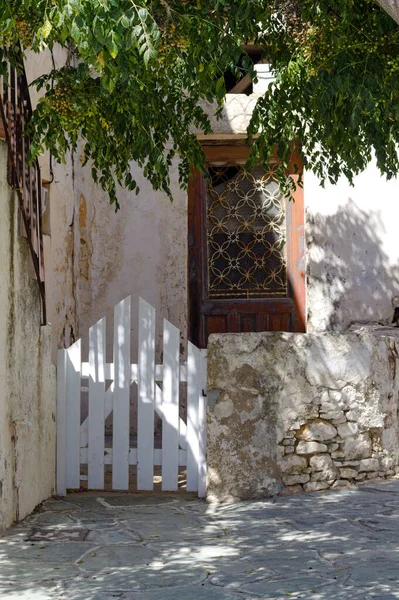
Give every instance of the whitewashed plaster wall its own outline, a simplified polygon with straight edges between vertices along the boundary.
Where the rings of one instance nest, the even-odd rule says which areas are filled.
[[[310,172],[305,174],[305,203],[307,212],[308,278],[308,331],[345,330],[355,321],[378,321],[385,323],[391,322],[393,311],[391,301],[393,296],[399,295],[399,246],[397,224],[399,217],[399,180],[385,181],[372,163],[366,171],[357,177],[352,188],[344,179],[335,186],[328,185],[323,190],[316,179]]]
[[[135,173],[140,189],[139,195],[121,190],[119,196],[121,207],[119,212],[115,213],[107,198],[92,181],[90,173],[82,169],[80,179],[76,181],[76,188],[79,218],[75,224],[79,234],[75,236],[77,253],[75,259],[77,322],[79,331],[83,333],[93,323],[104,315],[108,316],[107,323],[108,352],[112,347],[112,317],[114,305],[128,295],[132,295],[132,331],[137,333],[138,309],[138,297],[143,297],[157,309],[158,333],[160,338],[162,319],[167,318],[185,333],[187,320],[187,196],[179,188],[177,177],[177,166],[172,171],[171,189],[174,197],[173,203],[162,193],[154,192],[139,170]],[[133,355],[136,351],[136,335],[133,339]]]
[[[76,340],[77,332],[77,316],[75,290],[76,286],[74,268],[75,254],[75,218],[76,193],[75,189],[76,171],[79,167],[76,163],[78,157],[71,154],[67,157],[66,165],[54,163],[52,172],[50,168],[50,157],[47,153],[39,159],[43,181],[51,182],[50,187],[49,219],[51,235],[44,236],[46,276],[46,292],[48,307],[48,320],[52,327],[52,359],[56,362],[56,347],[68,347]],[[25,65],[29,84],[44,73],[49,72],[52,68],[52,57],[47,51],[39,56],[27,53]],[[58,68],[65,63],[65,54],[62,49],[56,48],[54,54],[55,63]],[[35,108],[39,99],[39,95],[36,91],[35,86],[30,85],[30,94],[33,108]]]
[[[0,362],[0,529],[27,515],[41,502],[54,493],[55,477],[55,442],[56,426],[55,422],[56,392],[55,369],[51,361],[51,332],[49,326],[41,327],[41,303],[37,282],[29,277],[29,266],[30,256],[27,241],[19,235],[16,198],[7,184],[7,152],[5,142],[0,142]]]

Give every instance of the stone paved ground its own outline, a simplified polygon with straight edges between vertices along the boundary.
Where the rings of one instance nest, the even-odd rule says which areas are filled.
[[[22,600],[107,600],[123,598],[130,600],[231,600],[304,598],[316,600],[331,600],[377,598],[385,600],[399,598],[399,479],[388,482],[374,482],[360,487],[327,493],[299,495],[262,502],[248,502],[234,505],[210,506],[188,496],[107,495],[71,494],[64,500],[48,500],[40,511],[5,532],[0,539],[0,599]],[[85,541],[77,541],[80,530],[89,530]]]

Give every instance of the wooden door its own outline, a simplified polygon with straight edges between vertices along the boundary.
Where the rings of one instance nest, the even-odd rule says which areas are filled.
[[[204,146],[210,178],[206,181],[202,175],[196,172],[189,186],[189,295],[190,339],[201,348],[206,347],[208,336],[213,333],[228,333],[274,331],[305,331],[305,274],[303,189],[297,188],[293,202],[282,198],[275,176],[277,163],[272,163],[268,172],[258,166],[248,173],[243,166],[249,151],[248,146]]]

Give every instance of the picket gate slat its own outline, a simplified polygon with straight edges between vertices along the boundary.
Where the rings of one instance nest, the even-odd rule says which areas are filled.
[[[68,489],[79,489],[80,485],[80,456],[79,452],[80,442],[80,432],[81,402],[80,397],[81,375],[81,340],[79,340],[66,350],[66,384],[67,388],[66,395],[66,408],[67,412],[66,427],[67,449],[67,464],[66,483]]]
[[[67,391],[66,380],[66,365],[67,355],[65,350],[59,349],[57,353],[57,427],[57,456],[56,479],[56,487],[58,496],[65,496],[67,489],[66,477],[67,465],[67,445],[66,432],[67,410],[66,395]]]
[[[138,490],[152,490],[154,483],[154,467],[162,467],[162,491],[177,491],[179,483],[179,467],[187,467],[187,491],[197,491],[200,498],[206,496],[206,352],[189,343],[187,363],[180,363],[180,330],[164,319],[163,336],[163,364],[155,364],[155,309],[140,297],[139,303],[138,364],[130,364],[131,332],[131,300],[129,296],[114,308],[113,362],[106,363],[106,319],[102,319],[89,329],[89,361],[81,362],[81,340],[68,349],[58,351],[57,410],[57,493],[64,496],[68,489],[77,489],[82,481],[87,481],[87,489],[104,490],[105,470],[112,466],[112,490],[129,490],[130,465],[136,466]],[[138,394],[137,405],[137,446],[131,437],[130,414],[130,386],[137,381]],[[187,423],[179,416],[180,384],[187,384]],[[154,425],[155,412],[162,421],[162,447],[155,448]],[[81,392],[88,392],[88,415],[81,424]],[[105,436],[105,420],[112,415],[112,438]],[[88,476],[80,472],[80,466],[87,466]],[[130,447],[131,438],[135,447]]]
[[[104,489],[104,457],[105,435],[105,341],[106,321],[105,316],[89,329],[89,369],[88,436],[88,483],[89,489],[98,490]]]
[[[137,435],[137,485],[140,490],[153,490],[154,434],[155,381],[155,309],[140,297],[139,306],[138,383]]]
[[[188,341],[187,384],[187,491],[198,491],[198,474],[199,452],[198,426],[199,412],[200,374],[199,370],[200,366],[200,354],[198,348]]]
[[[129,465],[130,411],[130,382],[131,370],[130,347],[131,313],[131,300],[130,296],[115,306],[114,313],[114,391],[113,414],[113,455],[112,486],[113,490],[129,490]]]
[[[176,491],[178,488],[178,475],[179,425],[179,375],[180,331],[173,325],[165,319],[163,333],[163,395],[162,402],[163,412],[162,435],[162,491]]]
[[[205,393],[207,378],[207,373],[206,350],[200,350],[201,359],[200,360],[199,387],[199,401],[198,424],[199,457],[198,462],[198,496],[202,498],[206,497],[206,410],[207,402]]]

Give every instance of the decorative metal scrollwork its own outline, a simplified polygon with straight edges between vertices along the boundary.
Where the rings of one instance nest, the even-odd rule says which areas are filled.
[[[207,233],[208,269],[208,290],[210,298],[287,296],[286,260],[285,251],[286,229],[285,203],[276,180],[274,166],[267,171],[260,167],[256,167],[248,173],[242,165],[234,164],[225,164],[221,166],[209,165],[210,179],[207,186]]]

